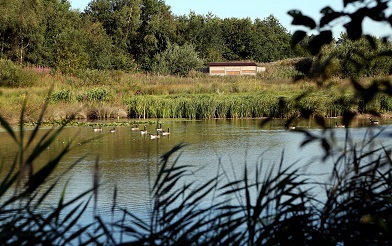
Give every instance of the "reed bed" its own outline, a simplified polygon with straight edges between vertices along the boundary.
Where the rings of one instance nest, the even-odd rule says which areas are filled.
[[[360,143],[351,138],[350,129],[346,128],[344,143],[336,143],[332,128],[321,132],[297,131],[304,134],[303,145],[318,141],[325,156],[324,160],[313,159],[309,165],[322,165],[327,158],[332,163],[330,177],[326,182],[311,180],[309,175],[304,169],[286,161],[283,154],[277,165],[266,165],[261,158],[252,168],[246,163],[218,163],[216,176],[200,183],[190,178],[196,172],[190,163],[181,163],[181,152],[186,150],[186,144],[179,144],[161,156],[150,190],[152,204],[146,204],[146,209],[149,213],[149,219],[141,218],[129,208],[121,207],[116,201],[116,188],[113,192],[113,204],[111,212],[120,211],[123,216],[117,220],[106,221],[94,210],[93,222],[86,224],[81,223],[88,207],[96,208],[100,186],[98,160],[91,174],[92,187],[69,199],[65,198],[66,184],[58,201],[52,206],[44,206],[64,175],[54,176],[54,171],[62,162],[62,158],[73,149],[90,142],[91,138],[77,144],[71,139],[59,152],[41,163],[39,156],[55,143],[65,126],[66,122],[60,127],[53,127],[42,136],[38,134],[49,100],[47,96],[36,125],[28,134],[21,121],[26,117],[27,101],[23,100],[19,127],[15,130],[0,114],[0,124],[18,148],[12,163],[2,163],[0,189],[0,242],[5,245],[391,245],[392,211],[391,201],[392,187],[392,161],[390,148],[374,144],[377,137],[385,132],[380,128],[370,128]],[[224,95],[198,95],[170,97],[157,107],[163,96],[134,96],[130,98],[143,114],[171,114],[170,107],[178,105],[179,109],[173,108],[178,116],[207,117],[214,114],[246,116],[263,113],[256,110],[261,101],[274,103],[277,99],[261,93],[232,96]],[[318,98],[280,98],[270,114],[283,114],[284,108],[315,109],[323,106]],[[243,165],[243,173],[230,178],[227,172],[231,165]],[[69,172],[84,159],[80,155],[64,172]],[[353,102],[336,97],[331,99],[348,106]],[[380,104],[387,98],[381,97]]]
[[[263,74],[257,76],[243,77],[234,76],[230,77],[217,77],[199,73],[195,73],[188,77],[168,76],[157,76],[140,73],[128,73],[120,71],[103,71],[87,70],[74,75],[62,75],[54,72],[46,73],[38,73],[34,77],[36,81],[29,86],[9,87],[1,87],[0,92],[0,113],[8,120],[15,122],[19,119],[14,112],[19,112],[24,98],[28,98],[27,113],[26,121],[36,121],[39,115],[39,109],[46,98],[48,91],[53,88],[49,101],[48,111],[44,120],[48,121],[75,118],[84,120],[105,118],[153,118],[157,117],[172,118],[206,119],[213,118],[241,118],[262,117],[285,118],[318,115],[330,117],[341,116],[347,110],[362,114],[370,110],[386,113],[392,111],[392,102],[389,97],[380,95],[375,98],[371,104],[361,104],[352,99],[353,92],[349,90],[350,86],[349,81],[337,79],[329,80],[327,89],[319,88],[314,81],[306,80],[294,82],[286,77],[291,74],[291,70],[281,70],[274,68]],[[306,98],[296,99],[300,94],[308,93]],[[33,72],[30,68],[29,73]]]
[[[348,96],[320,95],[307,96],[300,100],[295,96],[289,96],[283,97],[271,95],[267,93],[257,93],[253,94],[238,94],[224,95],[208,94],[190,95],[186,94],[180,95],[155,96],[151,95],[145,96],[133,96],[124,99],[124,103],[128,106],[127,110],[130,118],[177,118],[200,119],[225,118],[261,118],[265,117],[278,118],[303,117],[308,111],[313,115],[319,115],[327,117],[333,117],[342,116],[344,112],[365,112],[375,109],[373,108],[388,110],[391,106],[392,100],[382,96],[376,98],[373,104],[361,107],[356,106],[358,101],[352,102],[352,97]]]

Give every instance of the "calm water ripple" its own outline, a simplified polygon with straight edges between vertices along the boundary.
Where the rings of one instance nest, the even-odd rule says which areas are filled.
[[[304,135],[290,131],[283,130],[284,121],[276,120],[262,128],[260,126],[261,120],[216,120],[194,121],[168,120],[161,119],[163,129],[170,128],[170,135],[153,140],[137,131],[131,131],[129,127],[117,127],[115,133],[109,133],[109,127],[104,129],[103,133],[95,132],[90,127],[67,127],[62,134],[56,141],[39,159],[43,162],[54,156],[64,145],[75,137],[74,148],[70,154],[63,159],[55,174],[62,174],[69,165],[82,156],[86,156],[63,181],[70,180],[67,189],[67,197],[71,198],[92,187],[94,168],[97,159],[99,163],[100,178],[102,185],[98,195],[99,199],[98,206],[100,213],[109,220],[112,220],[110,211],[114,201],[113,192],[117,186],[117,197],[115,202],[119,205],[146,218],[151,208],[150,191],[159,166],[160,157],[178,143],[189,143],[181,152],[180,164],[192,164],[195,172],[194,178],[201,183],[216,176],[224,169],[229,179],[242,178],[245,162],[253,171],[256,165],[263,165],[263,170],[277,167],[283,155],[286,164],[296,163],[302,167],[304,172],[311,173],[314,179],[319,179],[319,174],[329,174],[331,166],[320,163],[323,153],[318,142],[300,148],[300,144],[304,139]],[[16,146],[4,132],[0,132],[0,151],[2,160],[6,163],[10,163],[15,154]],[[357,127],[350,130],[354,141],[362,143],[368,129],[365,122],[358,121]],[[391,130],[389,126],[392,122],[384,122],[385,131],[379,136],[377,144],[391,145]],[[314,134],[324,134],[320,129],[312,129],[314,122],[308,121],[298,122],[297,127],[310,130]],[[333,129],[337,143],[344,143],[345,129]],[[52,194],[51,201],[57,201],[63,186],[59,185],[57,191]],[[155,125],[148,125],[148,132],[154,132]],[[77,144],[87,139],[91,139],[88,144],[82,145]],[[84,219],[88,220],[93,217],[86,214]],[[48,130],[43,128],[39,134],[43,134]],[[330,125],[334,125],[335,119],[331,119]],[[88,210],[92,213],[92,207]]]

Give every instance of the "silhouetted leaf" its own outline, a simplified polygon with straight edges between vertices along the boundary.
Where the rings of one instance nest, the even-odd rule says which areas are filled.
[[[362,29],[362,22],[366,16],[367,14],[367,8],[361,8],[355,12],[349,15],[349,16],[351,19],[351,21],[344,25],[344,28],[345,26],[348,37],[352,40],[357,40],[361,38],[363,32]]]
[[[328,24],[332,21],[344,15],[344,14],[339,12],[335,12],[333,9],[328,6],[328,7],[323,8],[321,11],[324,15],[320,20],[320,27],[322,27]]]
[[[8,122],[9,121],[6,121],[0,114],[0,125],[6,130],[10,137],[12,137],[13,140],[17,143],[18,140],[17,139],[15,133],[13,129]]]
[[[324,159],[326,159],[330,154],[331,147],[327,140],[324,137],[321,142],[322,148],[324,149],[325,153]]]
[[[323,117],[319,115],[315,115],[315,119],[316,123],[324,129],[326,129],[326,125],[324,117]]]
[[[392,57],[392,50],[386,50],[388,51],[383,51],[378,54],[378,56],[381,56]]]
[[[347,127],[348,127],[356,115],[356,113],[351,111],[344,111],[343,114],[342,120],[344,125]]]
[[[287,13],[293,17],[293,20],[291,24],[296,25],[301,25],[311,28],[309,29],[313,29],[317,26],[316,25],[315,21],[311,18],[302,14],[300,11],[296,10],[292,10]]]
[[[356,23],[350,22],[344,25],[344,26],[346,29],[347,34],[350,39],[353,40],[357,40],[361,38],[362,34],[362,29],[361,25],[359,25]]]
[[[301,108],[300,110],[301,116],[305,118],[306,119],[308,119],[312,116],[313,112],[313,111],[309,109]]]
[[[369,35],[365,35],[365,37],[369,43],[372,48],[372,49],[376,49],[377,48],[376,44],[375,39],[373,36]]]
[[[319,34],[311,39],[309,43],[309,51],[310,51],[312,55],[317,55],[321,49],[323,45],[328,44],[332,41],[332,31],[328,30],[327,31],[323,31]]]
[[[285,123],[285,129],[289,129],[289,127],[293,124],[291,124],[296,117],[293,116],[289,118]]]
[[[360,1],[358,0],[346,0],[342,1],[344,2],[344,6],[345,8],[348,4]]]
[[[388,3],[386,2],[378,1],[378,3],[375,7],[371,8],[368,9],[368,11],[367,16],[373,20],[376,21],[384,21],[386,18],[384,11],[388,9]]]
[[[352,79],[351,82],[355,90],[361,92],[361,94],[363,90],[364,92],[364,88],[356,79]]]
[[[381,114],[379,112],[372,110],[370,110],[367,112],[373,116],[377,117],[381,117]]]
[[[270,117],[269,117],[267,118],[262,120],[260,124],[260,127],[263,127],[274,118]]]
[[[291,47],[294,47],[305,38],[307,34],[305,33],[307,32],[303,31],[299,30],[300,31],[296,31],[292,36],[291,41]]]

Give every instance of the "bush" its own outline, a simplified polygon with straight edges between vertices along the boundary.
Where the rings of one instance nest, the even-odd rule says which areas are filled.
[[[105,88],[94,88],[90,90],[83,94],[78,95],[77,97],[77,101],[83,101],[98,102],[107,101],[110,99],[110,95],[109,91]]]
[[[151,67],[151,70],[156,73],[164,75],[168,75],[170,74],[183,76],[188,75],[190,71],[199,69],[203,65],[203,61],[199,58],[197,53],[192,45],[187,45],[180,46],[176,44],[172,45],[170,43],[165,51],[154,56]]]
[[[15,65],[12,61],[8,60],[1,59],[0,62],[0,86],[11,87],[16,87],[14,88],[23,87],[28,87],[32,86],[36,84],[38,80],[38,75],[33,71],[28,70],[24,70],[22,67]]]
[[[311,58],[302,58],[294,64],[296,70],[301,73],[305,75],[305,76],[309,76],[310,74],[313,62],[313,59]]]
[[[369,37],[362,37],[361,39],[354,41],[350,40],[346,35],[342,35],[339,43],[333,51],[333,55],[339,59],[342,70],[342,75],[345,77],[353,77],[385,75],[389,75],[392,67],[392,61],[390,58],[391,46],[391,42],[384,42],[380,39]]]
[[[70,89],[63,89],[59,91],[54,91],[50,96],[50,101],[53,102],[60,102],[58,101],[67,102],[71,102],[72,100],[72,93]]]
[[[107,71],[105,71],[85,69],[86,70],[79,70],[76,75],[78,75],[76,76],[84,81],[83,85],[84,84],[85,86],[100,85],[108,85],[111,80],[110,73]]]

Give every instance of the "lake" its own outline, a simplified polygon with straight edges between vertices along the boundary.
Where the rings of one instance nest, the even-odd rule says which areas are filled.
[[[113,203],[113,189],[117,187],[117,204],[143,217],[147,215],[151,205],[149,190],[159,167],[160,156],[168,151],[174,146],[181,143],[188,143],[185,147],[173,156],[179,156],[178,163],[193,165],[194,176],[186,181],[194,180],[201,183],[216,176],[224,170],[228,179],[242,178],[245,162],[250,170],[254,170],[256,164],[263,165],[263,170],[267,170],[278,166],[283,155],[285,165],[296,163],[306,175],[316,180],[322,179],[327,180],[331,170],[330,159],[324,164],[321,160],[324,154],[318,142],[307,145],[301,149],[300,145],[304,139],[304,135],[298,132],[284,130],[284,120],[272,120],[261,128],[261,119],[180,120],[172,119],[160,119],[164,131],[170,128],[170,135],[156,139],[152,139],[147,135],[143,135],[138,131],[132,131],[130,126],[117,127],[115,133],[110,133],[111,127],[104,127],[102,132],[94,132],[92,127],[66,127],[63,132],[49,148],[41,155],[40,160],[45,161],[52,157],[67,143],[72,142],[73,150],[64,158],[56,171],[54,175],[62,175],[69,165],[84,156],[78,165],[68,174],[63,176],[63,182],[51,196],[49,201],[57,201],[62,191],[65,181],[69,180],[66,192],[66,197],[71,198],[92,187],[95,162],[99,162],[100,179],[102,184],[98,196],[98,212],[105,218],[109,218],[111,207]],[[392,119],[381,119],[382,126],[369,128],[368,119],[357,119],[349,130],[355,142],[362,143],[365,135],[376,133],[383,128],[383,132],[375,143],[387,145],[391,144],[391,130]],[[337,144],[343,144],[346,132],[344,128],[333,128],[337,119],[327,119],[327,123],[331,126],[331,130],[325,133],[311,120],[300,120],[295,122],[297,129],[307,129],[313,134],[320,135],[324,134],[329,135],[333,133]],[[0,149],[1,157],[5,164],[10,163],[15,154],[16,146],[2,129],[0,133]],[[154,132],[156,125],[147,125],[147,131]],[[42,128],[38,134],[42,136],[49,128]],[[84,220],[89,220],[90,213],[86,213]],[[87,144],[80,145],[84,140],[89,140]]]

